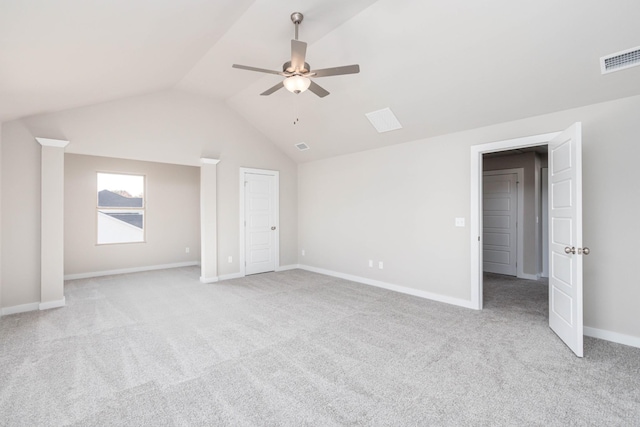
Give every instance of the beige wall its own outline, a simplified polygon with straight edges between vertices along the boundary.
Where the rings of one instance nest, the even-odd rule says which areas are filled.
[[[200,171],[198,167],[80,155],[66,153],[65,158],[65,205],[64,234],[65,275],[186,262],[198,262],[200,258],[200,228],[199,177]],[[113,172],[145,175],[146,187],[145,242],[113,245],[96,245],[96,206],[97,172]],[[186,247],[190,248],[190,254],[185,252]]]
[[[522,224],[523,230],[523,273],[536,276],[539,272],[539,252],[537,246],[537,240],[538,233],[536,219],[539,215],[537,191],[539,191],[539,183],[536,182],[540,173],[536,173],[536,153],[531,152],[520,154],[483,158],[483,171],[491,171],[516,168],[523,168],[523,180],[522,187],[524,201],[523,212],[523,216],[524,224]]]
[[[66,153],[195,166],[199,166],[201,157],[218,158],[222,161],[217,166],[218,221],[218,275],[239,273],[239,167],[248,167],[280,171],[280,254],[281,266],[297,263],[297,169],[295,163],[243,119],[221,102],[177,90],[161,92],[52,114],[47,114],[4,123],[2,130],[2,197],[2,277],[3,307],[39,302],[40,249],[39,218],[40,194],[40,148],[34,136],[70,141]],[[180,255],[176,254],[176,261],[180,260],[184,252],[183,246]],[[233,263],[227,263],[228,256],[233,256]]]
[[[584,263],[584,320],[586,326],[633,336],[640,337],[640,323],[637,319],[637,303],[640,299],[640,287],[636,286],[635,253],[619,249],[632,246],[640,239],[640,229],[632,222],[640,208],[640,195],[636,187],[637,160],[640,156],[637,126],[640,96],[522,120],[299,165],[299,247],[307,252],[299,263],[461,299],[470,300],[470,146],[479,144],[563,130],[576,121],[583,121],[584,243],[593,250]],[[384,270],[368,267],[367,259],[384,261]],[[466,217],[467,228],[454,228],[454,217]],[[625,213],[626,222],[620,219],[620,213]]]
[[[3,137],[2,128],[2,123],[0,123],[0,310],[2,306],[2,270],[3,272],[2,265],[2,253],[1,249],[2,233],[3,226],[2,221],[2,170],[3,169],[2,164],[2,135]]]
[[[40,302],[40,208],[41,204],[40,193],[41,146],[21,122],[14,121],[2,124],[2,229],[1,245],[2,259],[2,307],[9,307],[36,302]]]

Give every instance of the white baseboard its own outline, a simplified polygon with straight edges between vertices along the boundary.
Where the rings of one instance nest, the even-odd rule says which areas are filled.
[[[327,275],[381,288],[398,292],[431,300],[450,304],[466,308],[474,308],[470,300],[465,300],[428,292],[415,289],[366,278],[356,276],[304,265],[299,265],[298,268],[309,271]]]
[[[523,273],[516,277],[531,280],[539,280],[540,278],[540,276],[538,275]]]
[[[237,273],[226,274],[218,276],[219,281],[234,279],[245,277],[241,272],[237,272]],[[297,264],[291,264],[293,265],[280,266],[275,268],[275,272],[279,272],[284,271],[296,269],[301,267]]]
[[[188,262],[184,262],[167,264],[148,266],[137,267],[121,269],[103,271],[82,273],[76,274],[65,275],[63,280],[72,280],[114,275],[140,272],[158,270],[182,267],[195,266],[201,265],[198,261],[190,261]]]
[[[226,274],[218,276],[219,280],[219,281],[235,279],[245,277],[239,272],[235,273]]]
[[[276,267],[275,271],[278,272],[291,270],[300,268],[301,267],[297,264],[292,264],[294,265],[288,265]]]
[[[219,277],[212,277],[206,278],[201,276],[200,278],[200,282],[203,283],[214,283],[219,281]]]
[[[54,301],[50,301],[42,303],[40,303],[38,307],[40,311],[41,310],[45,310],[55,308],[64,307],[66,304],[66,300],[64,296],[63,295],[62,299]]]
[[[39,303],[35,302],[36,303],[31,303],[13,306],[7,307],[0,309],[0,315],[4,316],[7,315],[39,310]]]
[[[625,345],[640,348],[640,337],[636,337],[605,330],[589,327],[585,326],[583,332],[585,336],[601,339]]]

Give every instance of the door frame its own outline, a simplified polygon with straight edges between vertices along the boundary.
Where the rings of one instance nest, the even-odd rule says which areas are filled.
[[[540,216],[540,223],[541,233],[540,240],[541,244],[540,253],[541,258],[540,273],[540,277],[549,278],[549,230],[548,226],[549,220],[549,206],[548,199],[549,195],[548,170],[548,166],[546,167],[540,168],[540,205],[541,209]]]
[[[273,176],[275,183],[275,190],[274,194],[275,202],[275,220],[276,232],[274,238],[275,253],[273,258],[276,272],[280,264],[279,259],[279,236],[280,232],[279,217],[279,171],[240,167],[239,176],[239,253],[240,277],[246,277],[246,266],[245,223],[245,173]]]
[[[471,307],[478,310],[483,309],[483,260],[481,234],[483,229],[482,218],[482,200],[483,154],[542,145],[546,144],[561,132],[550,133],[499,141],[471,146],[470,166],[471,171],[470,178],[471,184],[470,193],[471,197],[470,202],[471,209],[470,218],[470,246],[471,250],[470,263],[471,278],[470,282],[471,300]]]
[[[523,208],[524,204],[524,168],[512,168],[509,169],[482,171],[482,176],[490,176],[501,175],[516,174],[518,182],[516,186],[517,190],[517,209],[516,214],[517,218],[516,239],[517,239],[516,246],[516,278],[530,278],[529,275],[525,275],[523,271],[524,258],[523,254],[524,250],[523,240],[524,220],[524,212]],[[480,231],[483,232],[483,227]]]

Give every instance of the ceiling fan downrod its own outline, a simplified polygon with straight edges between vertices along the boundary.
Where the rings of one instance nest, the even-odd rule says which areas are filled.
[[[298,40],[298,29],[299,25],[303,20],[304,17],[302,13],[298,12],[295,12],[291,14],[291,19],[295,26],[295,40]]]

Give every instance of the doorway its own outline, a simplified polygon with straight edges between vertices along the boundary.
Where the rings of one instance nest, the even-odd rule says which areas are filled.
[[[548,144],[549,150],[549,258],[550,262],[549,281],[549,326],[579,358],[583,356],[582,269],[582,255],[589,253],[582,245],[582,201],[581,152],[581,123],[575,123],[565,131],[471,146],[471,231],[470,235],[471,257],[471,292],[472,306],[482,310],[483,303],[482,201],[482,183],[483,155]]]

